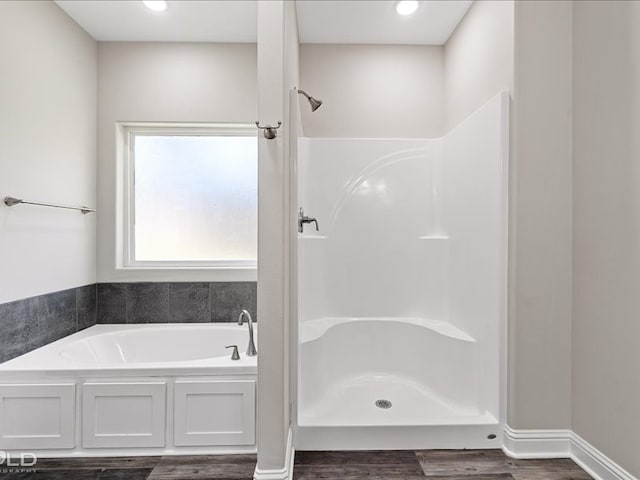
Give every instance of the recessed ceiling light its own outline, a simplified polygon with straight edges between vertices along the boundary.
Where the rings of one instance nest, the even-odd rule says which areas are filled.
[[[396,10],[398,14],[405,16],[411,15],[416,12],[419,6],[419,2],[415,0],[403,0],[397,2],[396,6]]]
[[[165,11],[167,8],[167,2],[164,0],[143,0],[143,4],[148,8],[153,11],[160,12]]]

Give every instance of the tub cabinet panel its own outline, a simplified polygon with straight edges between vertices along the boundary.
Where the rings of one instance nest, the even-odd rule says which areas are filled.
[[[87,383],[83,385],[82,434],[82,442],[84,448],[125,447],[165,447],[166,386],[166,382],[152,382],[132,383]]]
[[[75,447],[75,384],[70,383],[62,384],[22,384],[0,385],[0,449],[6,450],[15,449],[33,450],[38,449],[70,449]]]
[[[174,442],[176,446],[248,445],[255,443],[255,380],[222,380],[218,381],[175,381]]]

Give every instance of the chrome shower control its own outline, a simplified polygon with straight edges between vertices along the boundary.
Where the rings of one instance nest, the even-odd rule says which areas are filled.
[[[303,234],[304,230],[304,224],[312,223],[316,223],[315,224],[316,231],[319,231],[319,228],[317,220],[315,218],[306,216],[305,217],[303,209],[304,208],[300,207],[298,217],[298,232]]]

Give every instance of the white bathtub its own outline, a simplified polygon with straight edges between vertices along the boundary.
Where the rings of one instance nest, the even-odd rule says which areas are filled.
[[[242,453],[255,451],[255,387],[258,358],[245,355],[249,338],[247,325],[213,324],[97,325],[11,360],[0,365],[0,449],[8,451],[30,451],[42,456],[152,455],[186,453]],[[228,345],[238,345],[241,360],[232,360]]]
[[[245,353],[248,343],[248,327],[223,323],[205,324],[157,324],[135,325],[96,325],[4,363],[0,365],[0,375],[5,372],[106,370],[119,370],[126,371],[175,369],[195,371],[215,369],[216,373],[230,372],[255,374],[257,370],[257,357],[247,357]],[[237,344],[241,358],[237,362],[230,359],[232,350],[224,347]],[[257,343],[257,328],[254,328],[254,339]]]

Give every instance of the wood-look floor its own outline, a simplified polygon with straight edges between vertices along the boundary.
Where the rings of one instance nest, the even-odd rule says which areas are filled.
[[[365,479],[372,480],[564,480],[591,480],[590,476],[569,459],[535,460],[516,460],[508,457],[500,450],[424,450],[419,451],[351,452],[296,452],[294,473],[296,480],[328,479],[355,480]]]
[[[295,457],[294,480],[313,480],[317,479],[336,480],[562,480],[591,480],[589,476],[570,460],[515,460],[507,457],[499,450],[471,450],[461,451],[436,450],[430,451],[316,452],[297,452]],[[215,456],[181,456],[69,459],[41,459],[36,466],[36,472],[7,472],[0,469],[0,480],[24,480],[29,479],[52,480],[252,480],[256,459],[255,455],[219,455]]]

